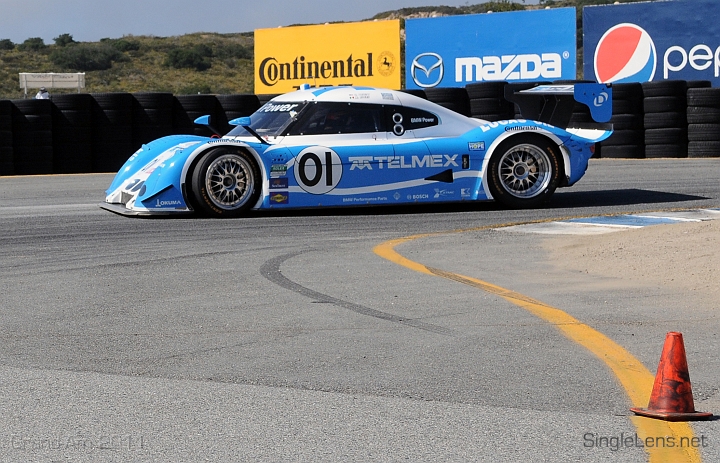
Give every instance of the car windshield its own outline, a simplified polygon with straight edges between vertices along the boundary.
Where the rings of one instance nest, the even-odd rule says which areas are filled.
[[[307,104],[307,102],[271,102],[267,103],[250,116],[251,120],[250,127],[261,136],[279,136],[283,130],[298,114]],[[241,126],[237,126],[228,133],[229,136],[246,136],[250,134]]]

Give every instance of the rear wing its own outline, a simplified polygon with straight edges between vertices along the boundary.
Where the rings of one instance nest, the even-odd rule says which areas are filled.
[[[547,123],[557,127],[564,128],[572,127],[594,129],[612,130],[612,126],[609,122],[612,115],[612,87],[608,84],[585,83],[554,85],[520,84],[508,84],[505,88],[505,98],[517,105],[523,118]],[[577,103],[587,106],[594,123],[570,123],[573,110]]]

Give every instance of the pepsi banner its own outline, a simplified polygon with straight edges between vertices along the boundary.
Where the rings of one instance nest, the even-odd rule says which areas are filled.
[[[469,83],[487,81],[509,81],[513,82],[567,79],[576,79],[576,8],[559,8],[555,9],[510,12],[413,19],[406,20],[406,88],[463,87]]]
[[[717,20],[720,15],[720,3],[716,0],[680,0],[662,2],[592,6],[583,8],[584,62],[584,77],[606,83],[639,82],[666,80],[711,80],[714,86],[720,86],[720,25]]]

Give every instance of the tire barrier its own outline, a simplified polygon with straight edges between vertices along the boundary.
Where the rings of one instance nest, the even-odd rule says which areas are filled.
[[[14,166],[15,174],[21,175],[42,174],[52,174],[54,170],[53,147],[52,104],[51,100],[36,100],[12,100],[13,106],[12,119]]]
[[[720,88],[698,87],[688,88],[687,95],[688,106],[687,111],[688,133],[688,157],[694,158],[713,157],[720,157]]]
[[[215,95],[201,94],[195,95],[179,95],[175,97],[175,103],[173,109],[173,132],[176,134],[191,134],[209,137],[214,134],[211,130],[206,127],[196,125],[193,121],[197,118],[204,115],[210,115],[214,127],[223,133],[227,132],[227,121],[224,113]]]
[[[687,82],[678,80],[668,80],[642,83],[643,97],[645,138],[645,158],[686,158],[688,154],[687,127]]]
[[[92,107],[93,123],[92,156],[92,172],[117,172],[124,163],[137,148],[133,143],[133,127],[132,122],[134,99],[132,94],[124,92],[117,93],[90,93],[95,102]]]
[[[133,144],[137,148],[144,144],[161,137],[173,134],[173,109],[174,97],[172,93],[154,92],[132,93],[134,99],[132,121]]]
[[[428,100],[446,108],[454,111],[469,117],[471,116],[470,99],[469,101],[468,91],[464,88],[426,88],[425,92]]]
[[[60,173],[116,172],[142,144],[166,135],[182,133],[209,136],[211,131],[193,124],[196,117],[208,114],[212,116],[215,128],[224,133],[230,129],[227,122],[238,117],[248,116],[276,95],[233,94],[229,95],[175,95],[160,92],[120,93],[58,94],[51,100],[0,100],[0,176]],[[678,157],[720,157],[720,88],[712,88],[709,81],[659,81],[647,83],[613,84],[613,136],[597,145],[596,157],[609,158]],[[504,100],[505,82],[478,82],[462,88],[407,89],[402,91],[424,98],[466,115],[491,121],[521,117],[514,105]],[[570,121],[583,123],[588,116],[585,109],[577,107]],[[548,82],[514,84],[529,87]],[[555,83],[573,83],[581,81],[560,81]]]
[[[642,87],[640,83],[613,84],[613,109],[610,123],[613,123],[614,133],[608,139],[600,143],[597,152],[601,158],[644,158],[643,100]]]
[[[217,99],[224,114],[224,120],[229,121],[241,117],[245,117],[249,116],[259,109],[261,105],[260,101],[257,95],[253,94],[228,94],[224,95],[217,95]],[[226,127],[217,127],[225,132],[229,131],[231,127],[229,125]]]
[[[470,117],[491,121],[495,121],[511,119],[515,116],[515,108],[514,104],[506,100],[503,93],[508,82],[502,81],[497,82],[482,82],[465,85],[466,90],[469,98],[470,112]]]
[[[0,100],[0,176],[15,175],[14,162],[12,119],[12,112],[13,104],[8,100]]]
[[[93,123],[92,108],[94,101],[90,94],[59,94],[53,100],[52,115],[53,131],[54,173],[83,173],[92,171],[92,157]]]

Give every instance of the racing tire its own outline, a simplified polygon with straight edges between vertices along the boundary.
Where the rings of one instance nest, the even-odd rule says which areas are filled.
[[[558,146],[550,140],[544,137],[530,134],[520,134],[503,141],[494,151],[488,165],[488,187],[493,198],[504,206],[516,209],[534,207],[548,200],[553,194],[559,183],[561,168],[561,159]]]
[[[720,108],[696,106],[688,106],[687,111],[687,120],[688,124],[701,124],[710,123],[708,124],[720,123]]]
[[[645,82],[641,84],[642,86],[644,97],[656,97],[679,96],[684,96],[687,90],[687,83],[683,80],[663,80],[659,81]]]
[[[653,144],[645,146],[645,158],[688,158],[688,147],[687,142],[683,144]]]
[[[688,145],[688,158],[716,158],[720,157],[720,141],[711,141],[697,142],[691,141]]]
[[[640,145],[626,145],[608,146],[602,145],[600,158],[618,158],[641,159],[645,158],[644,146]]]
[[[261,192],[261,173],[254,159],[244,151],[237,151],[224,148],[217,148],[206,153],[197,164],[192,175],[192,194],[199,211],[211,217],[222,218],[230,218],[242,216],[245,212],[255,205]]]
[[[643,102],[645,113],[674,112],[686,111],[687,104],[684,98],[680,98],[673,96],[655,96],[651,97],[646,97]]]

